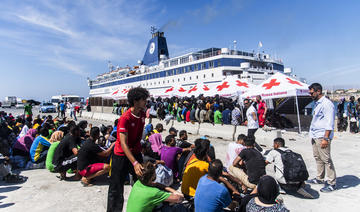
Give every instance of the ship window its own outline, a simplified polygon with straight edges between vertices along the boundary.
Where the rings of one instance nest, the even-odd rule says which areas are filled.
[[[201,65],[201,70],[206,69],[206,65],[207,64],[203,63]]]
[[[163,84],[165,84],[165,80],[163,80]]]
[[[196,79],[198,79],[198,75],[197,74]]]
[[[203,77],[206,78],[206,74],[204,74]]]
[[[172,82],[175,82],[173,78]]]
[[[211,61],[209,63],[209,68],[210,68],[214,67],[214,63],[215,62]]]
[[[178,78],[178,82],[180,82],[180,78]]]
[[[214,77],[214,73],[212,73],[212,77]]]
[[[169,83],[169,80],[166,82]]]
[[[189,77],[190,80],[193,78]]]
[[[198,69],[198,65],[196,63],[194,66],[194,70],[197,71]]]
[[[185,81],[185,77],[184,76],[183,81]]]

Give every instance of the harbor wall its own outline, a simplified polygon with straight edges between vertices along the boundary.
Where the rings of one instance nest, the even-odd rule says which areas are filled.
[[[170,121],[168,124],[164,121],[162,121],[156,118],[150,120],[146,118],[146,124],[150,122],[154,125],[158,123],[162,123],[166,132],[170,127],[174,127],[178,130],[185,130],[189,133],[196,135],[202,136],[206,136],[225,139],[229,140],[233,140],[233,134],[237,137],[240,133],[247,134],[247,126],[237,126],[234,134],[235,127],[232,125],[222,125],[220,124],[214,125],[210,123],[200,123],[202,124],[196,123],[192,124],[191,122],[179,122],[175,120]],[[82,114],[82,118],[85,118],[97,120],[104,121],[112,123],[119,118],[119,115],[108,113],[91,112],[87,112],[83,111]],[[275,138],[279,135],[280,130],[273,130],[269,131],[260,129],[255,134],[259,136],[263,134]]]

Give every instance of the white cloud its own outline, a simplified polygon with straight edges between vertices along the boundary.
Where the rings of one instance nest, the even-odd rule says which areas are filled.
[[[83,71],[89,64],[78,65],[74,65],[88,62],[103,61],[111,60],[115,62],[123,63],[136,62],[142,55],[145,48],[147,38],[143,36],[149,33],[150,25],[148,15],[156,9],[156,4],[148,4],[148,2],[108,1],[87,1],[59,2],[55,5],[52,1],[41,0],[31,5],[23,2],[16,4],[10,1],[0,11],[0,23],[5,22],[12,26],[6,31],[0,29],[0,36],[11,42],[8,42],[7,47],[13,50],[18,50],[25,54],[27,52],[36,56],[36,60],[44,61],[47,66],[61,67],[78,75],[83,75],[88,74]],[[78,60],[78,64],[73,62]]]
[[[25,15],[15,15],[22,20],[27,22],[33,24],[56,31],[67,35],[72,37],[76,37],[78,35],[77,34],[69,29],[65,28],[60,26],[60,24],[53,21],[49,17],[36,12],[32,12],[32,13]]]

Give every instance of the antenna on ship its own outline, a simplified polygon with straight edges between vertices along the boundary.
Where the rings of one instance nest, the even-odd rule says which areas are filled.
[[[236,47],[237,41],[235,40],[233,41],[234,47],[234,51],[236,51]]]
[[[157,30],[157,28],[155,26],[151,26],[151,34],[154,34]]]
[[[114,66],[112,65],[111,61],[108,61],[108,67],[110,71],[110,72],[114,70]]]

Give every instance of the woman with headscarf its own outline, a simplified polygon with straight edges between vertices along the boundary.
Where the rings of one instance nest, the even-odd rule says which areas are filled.
[[[64,136],[64,132],[62,131],[55,131],[52,135],[49,141],[51,144],[51,145],[47,153],[46,162],[45,161],[46,167],[47,169],[52,172],[54,171],[54,165],[52,164],[53,158],[54,153],[61,140],[62,140]]]
[[[37,130],[35,129],[29,129],[26,134],[26,135],[17,139],[13,147],[13,155],[17,155],[29,157],[29,154],[31,146],[36,136],[37,132]]]
[[[249,212],[256,212],[260,211],[267,212],[287,212],[289,211],[283,204],[275,202],[279,194],[279,187],[274,178],[270,176],[264,175],[266,176],[261,177],[257,186],[253,193],[257,193],[257,195],[250,200],[247,204],[246,207],[246,211]]]

